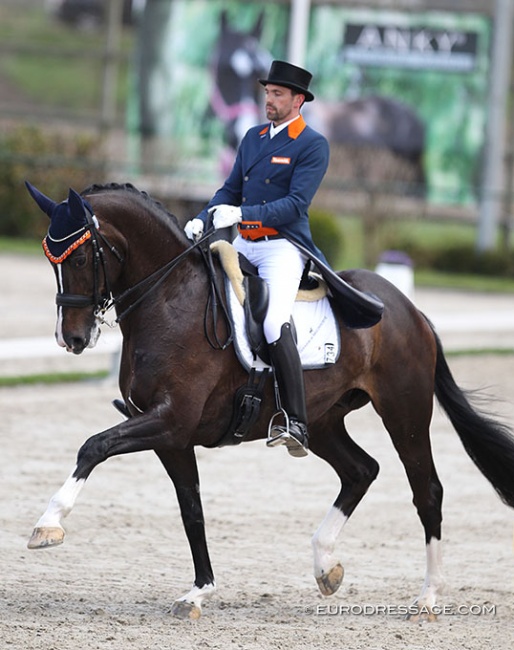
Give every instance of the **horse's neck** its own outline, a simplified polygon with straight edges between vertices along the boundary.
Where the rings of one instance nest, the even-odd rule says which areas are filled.
[[[116,218],[114,214],[109,223],[116,233],[114,237],[119,240],[124,252],[124,259],[121,272],[118,279],[118,291],[124,291],[154,274],[176,259],[186,251],[188,246],[180,234],[178,227],[172,224],[168,227],[158,219],[147,220],[139,219]],[[176,275],[181,273],[180,269],[187,265],[187,258],[171,275]]]

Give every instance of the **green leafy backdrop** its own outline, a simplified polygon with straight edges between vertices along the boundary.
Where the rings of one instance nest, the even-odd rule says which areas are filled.
[[[427,175],[429,200],[436,202],[467,203],[475,201],[484,135],[491,26],[488,19],[480,15],[439,12],[411,13],[371,10],[352,10],[330,4],[312,6],[305,65],[314,75],[314,88],[317,100],[341,100],[353,92],[390,96],[413,107],[426,126],[425,164]],[[177,163],[177,172],[203,174],[211,178],[219,173],[217,160],[223,147],[223,126],[214,119],[206,119],[211,83],[209,65],[212,52],[219,34],[221,12],[226,11],[233,27],[249,31],[262,11],[265,16],[261,44],[275,58],[285,58],[287,51],[289,16],[289,6],[270,2],[223,2],[216,0],[175,0],[160,63],[168,72],[166,107],[164,111],[162,138],[169,137]],[[344,27],[347,22],[462,30],[478,33],[478,50],[475,70],[467,73],[357,66],[344,61],[342,53]]]

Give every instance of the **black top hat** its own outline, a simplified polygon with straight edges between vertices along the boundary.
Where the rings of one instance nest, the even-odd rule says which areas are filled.
[[[262,85],[273,84],[290,88],[304,95],[307,102],[312,101],[315,96],[307,89],[312,78],[312,74],[306,70],[296,66],[287,62],[276,60],[272,62],[268,76],[268,79],[258,79]]]

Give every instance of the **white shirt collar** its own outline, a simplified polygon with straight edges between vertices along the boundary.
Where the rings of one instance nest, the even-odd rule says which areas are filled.
[[[300,117],[300,115],[298,115],[290,120],[275,127],[273,123],[271,123],[269,132],[270,136],[270,140],[272,138],[283,130]]]

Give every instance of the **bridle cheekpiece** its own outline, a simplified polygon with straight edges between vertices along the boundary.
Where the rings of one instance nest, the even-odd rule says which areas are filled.
[[[53,264],[57,274],[57,267],[87,241],[91,241],[93,252],[93,292],[89,295],[65,293],[62,289],[62,283],[58,280],[58,292],[56,296],[56,304],[60,307],[82,308],[91,306],[95,307],[95,316],[100,318],[113,304],[113,300],[107,272],[104,246],[105,244],[121,263],[122,258],[116,248],[109,243],[99,230],[99,224],[91,206],[82,196],[70,188],[67,200],[57,203],[47,197],[26,181],[27,188],[38,205],[50,217],[50,226],[42,244],[46,256]],[[101,277],[103,273],[104,289],[100,291]]]

